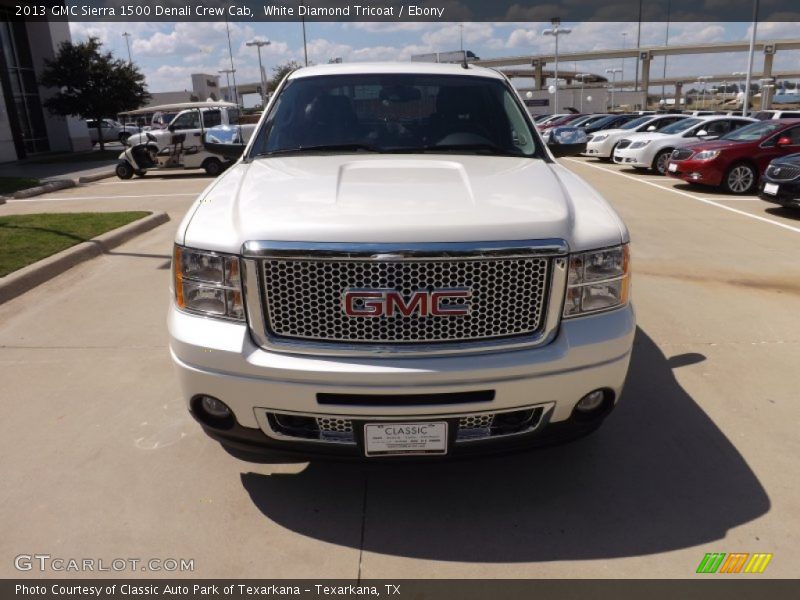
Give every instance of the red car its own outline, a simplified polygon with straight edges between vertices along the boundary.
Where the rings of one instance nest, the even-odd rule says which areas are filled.
[[[667,169],[667,174],[693,184],[702,184],[721,187],[727,191],[736,194],[755,193],[760,178],[764,173],[771,160],[790,154],[800,152],[800,119],[775,119],[750,124],[727,134],[713,141],[699,142],[678,148],[673,151]]]

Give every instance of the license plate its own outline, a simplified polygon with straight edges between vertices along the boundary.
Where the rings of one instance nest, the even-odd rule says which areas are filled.
[[[777,184],[769,183],[765,183],[764,187],[763,189],[764,193],[772,195],[777,195],[779,190],[779,186]]]
[[[399,423],[383,423],[365,424],[364,429],[365,452],[366,456],[418,455],[441,455],[447,453],[447,422],[403,422]]]
[[[678,168],[678,165],[674,163],[670,163],[668,167],[668,171],[671,172],[677,172]]]

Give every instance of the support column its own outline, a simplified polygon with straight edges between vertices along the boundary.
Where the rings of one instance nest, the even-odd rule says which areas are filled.
[[[648,52],[643,52],[640,54],[641,68],[641,84],[640,89],[645,92],[645,97],[647,97],[649,90],[650,70],[652,55]]]
[[[680,110],[681,108],[680,103],[682,98],[682,94],[683,82],[676,82],[675,87],[675,109]]]
[[[545,79],[543,73],[543,69],[545,62],[541,60],[537,59],[532,59],[532,65],[534,68],[534,87],[536,90],[540,90],[544,89]]]

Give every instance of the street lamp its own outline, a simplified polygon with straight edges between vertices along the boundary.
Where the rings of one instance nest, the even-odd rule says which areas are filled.
[[[583,113],[583,99],[585,80],[586,78],[591,76],[591,74],[585,73],[579,73],[575,75],[575,78],[579,80],[581,84],[580,93],[580,112]]]
[[[702,86],[702,108],[706,108],[706,99],[705,101],[706,93],[706,88],[707,82],[713,77],[709,76],[698,76],[698,81],[696,82]]]
[[[571,33],[572,29],[560,27],[560,18],[551,19],[552,28],[546,29],[543,31],[543,35],[552,35],[555,39],[555,65],[554,70],[555,86],[554,103],[553,114],[556,114],[558,110],[558,58],[559,46],[558,37],[561,35],[566,35]]]
[[[261,47],[272,45],[269,40],[253,39],[253,40],[246,42],[246,46],[252,47],[253,46],[257,47],[259,63],[259,69],[262,93],[262,109],[266,107],[266,87],[261,57]]]
[[[604,71],[612,74],[611,97],[611,111],[613,112],[615,104],[614,95],[615,90],[616,74],[622,72],[622,68],[611,68]]]
[[[743,103],[742,116],[747,116],[749,105],[750,86],[752,73],[757,26],[759,6],[759,0],[754,0],[753,7],[753,16],[748,58],[748,63],[746,77]]]
[[[235,69],[224,69],[217,72],[221,74],[224,73],[226,76],[226,89],[228,97],[228,101],[230,101],[231,88],[230,87],[230,74],[235,73]]]
[[[121,36],[125,37],[129,61],[129,65],[132,65],[132,61],[130,48],[129,39],[130,38],[132,34],[128,33],[129,32],[124,32]]]
[[[621,35],[623,39],[623,42],[622,47],[623,51],[626,50],[626,42],[627,32],[622,32]],[[623,55],[621,70],[622,68],[621,75],[621,80],[624,80],[625,61],[625,57]]]

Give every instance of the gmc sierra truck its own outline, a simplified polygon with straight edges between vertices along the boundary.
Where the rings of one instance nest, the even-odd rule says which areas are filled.
[[[169,326],[171,353],[190,412],[211,437],[236,450],[366,458],[458,456],[574,438],[596,429],[618,402],[629,364],[636,323],[630,300],[629,234],[622,220],[595,190],[553,158],[585,151],[585,135],[573,127],[554,130],[548,146],[543,143],[515,89],[501,72],[472,66],[411,63],[313,65],[293,72],[280,84],[239,160],[200,195],[179,226],[175,240]]]

